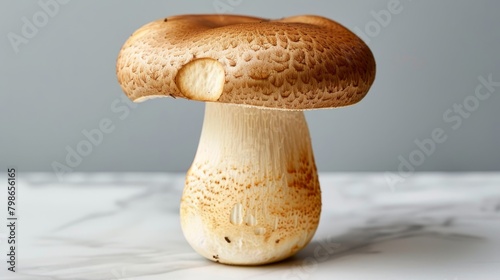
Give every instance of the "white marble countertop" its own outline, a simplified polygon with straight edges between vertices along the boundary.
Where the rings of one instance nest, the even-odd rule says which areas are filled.
[[[295,257],[279,263],[260,267],[237,267],[218,264],[207,260],[195,253],[183,238],[180,226],[178,211],[183,184],[183,174],[71,174],[61,183],[52,174],[31,174],[19,173],[17,273],[6,271],[6,219],[3,213],[0,231],[0,279],[120,279],[135,280],[180,279],[411,279],[461,280],[466,279],[500,279],[500,173],[442,174],[415,174],[394,189],[389,187],[383,174],[344,173],[320,174],[323,197],[323,208],[320,225],[313,241]],[[6,200],[4,190],[0,195],[0,209],[4,212]]]

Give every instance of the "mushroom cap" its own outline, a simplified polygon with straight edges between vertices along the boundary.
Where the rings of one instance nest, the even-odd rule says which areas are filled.
[[[231,15],[181,15],[158,20],[145,25],[132,34],[120,51],[117,62],[117,78],[123,90],[132,101],[140,102],[150,98],[171,96],[195,100],[228,103],[269,108],[298,110],[347,106],[358,102],[366,95],[375,78],[375,60],[368,46],[352,32],[338,23],[323,17],[307,15],[271,20],[254,17]]]

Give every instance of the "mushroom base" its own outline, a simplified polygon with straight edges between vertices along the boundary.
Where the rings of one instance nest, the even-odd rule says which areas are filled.
[[[198,253],[211,260],[222,263],[237,265],[260,265],[278,261],[291,256],[307,245],[315,233],[319,220],[321,209],[321,194],[307,124],[302,111],[283,111],[214,103],[207,103],[203,128],[197,153],[190,169],[187,174],[180,210],[182,228],[187,241]]]

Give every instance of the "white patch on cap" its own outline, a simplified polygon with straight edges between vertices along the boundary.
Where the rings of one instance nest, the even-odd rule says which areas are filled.
[[[175,81],[177,86],[184,96],[189,99],[203,101],[217,101],[222,93],[223,91],[225,80],[225,73],[224,68],[221,63],[216,60],[209,58],[200,58],[192,61],[183,66],[178,72]]]

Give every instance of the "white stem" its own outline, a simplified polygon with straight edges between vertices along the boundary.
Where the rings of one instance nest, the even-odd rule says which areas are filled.
[[[216,103],[207,103],[204,123],[197,154],[187,176],[181,204],[181,221],[185,237],[194,249],[204,256],[215,261],[231,264],[251,265],[269,263],[289,257],[305,246],[313,236],[318,224],[321,207],[320,189],[307,125],[302,111],[289,111],[273,110]]]

